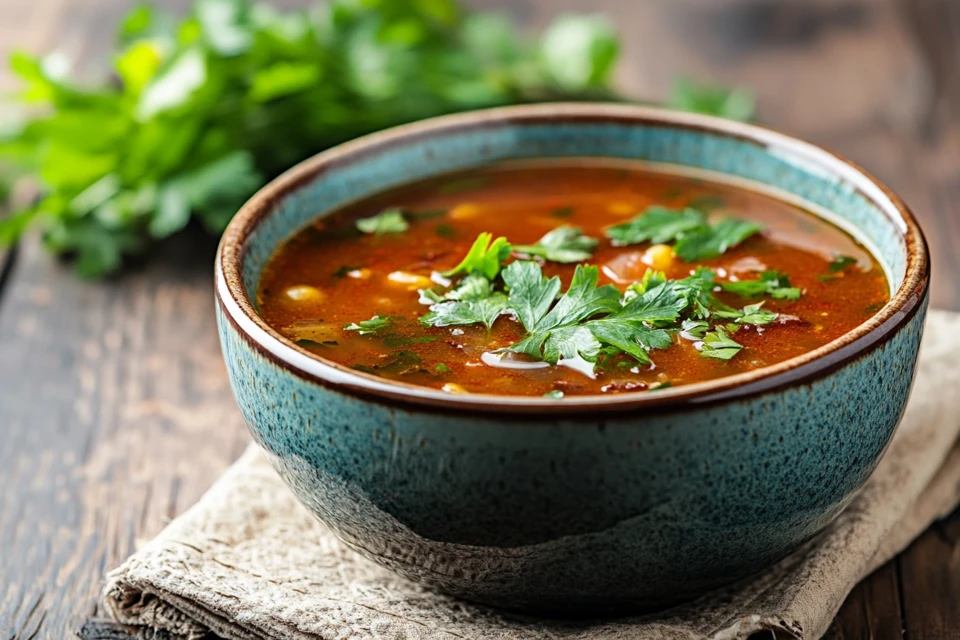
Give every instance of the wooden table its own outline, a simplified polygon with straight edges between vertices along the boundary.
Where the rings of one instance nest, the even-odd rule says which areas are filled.
[[[100,613],[97,602],[103,574],[195,501],[244,448],[248,439],[232,400],[215,335],[212,293],[213,241],[191,235],[162,244],[150,261],[107,283],[85,283],[43,254],[34,238],[0,260],[0,564],[0,638],[65,638]],[[941,308],[960,308],[960,138],[960,2],[948,0],[474,0],[475,5],[508,8],[525,24],[536,28],[553,14],[580,7],[611,13],[626,42],[619,78],[623,88],[640,96],[663,96],[677,72],[752,87],[758,95],[761,118],[774,126],[825,145],[862,163],[899,191],[912,206],[926,229],[934,257],[933,303]],[[853,591],[828,636],[832,638],[951,639],[960,637],[960,513],[954,513]],[[1,0],[0,5],[0,54],[19,46],[37,52],[58,48],[76,58],[79,68],[91,74],[103,63],[115,20],[128,4],[125,0]],[[87,637],[110,635],[108,627],[87,625]],[[14,87],[10,74],[0,75],[0,91]],[[163,3],[182,11],[187,0],[167,0]]]

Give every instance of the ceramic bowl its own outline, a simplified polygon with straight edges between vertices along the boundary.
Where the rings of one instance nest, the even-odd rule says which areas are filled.
[[[463,598],[511,609],[563,615],[648,610],[681,601],[756,571],[785,556],[823,529],[845,506],[874,469],[900,419],[912,383],[928,298],[929,260],[922,233],[901,200],[858,167],[822,149],[763,128],[709,117],[630,106],[572,104],[513,107],[439,118],[367,136],[308,159],[267,186],[244,206],[224,234],[215,267],[221,346],[237,401],[255,439],[301,501],[351,548],[409,578]],[[808,354],[757,371],[658,392],[552,399],[450,394],[372,377],[308,353],[266,325],[257,312],[254,293],[264,264],[281,243],[305,225],[352,200],[413,181],[498,160],[565,156],[629,158],[741,185],[799,203],[851,231],[871,250],[890,276],[892,300],[870,320],[839,339]]]

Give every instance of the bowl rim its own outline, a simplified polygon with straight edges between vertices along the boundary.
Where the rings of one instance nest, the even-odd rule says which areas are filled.
[[[401,408],[447,413],[513,414],[537,419],[634,413],[694,410],[708,405],[744,399],[808,383],[848,364],[887,342],[923,308],[929,288],[930,263],[927,243],[913,214],[899,196],[856,163],[823,148],[766,127],[704,115],[636,105],[596,103],[551,103],[502,107],[437,117],[373,133],[337,146],[302,161],[260,189],[234,216],[220,240],[215,263],[215,294],[222,314],[251,347],[276,365],[308,381],[351,396]],[[810,157],[852,186],[888,217],[903,236],[908,254],[903,281],[887,304],[871,318],[833,341],[807,353],[761,369],[649,393],[571,396],[560,399],[488,394],[450,394],[433,388],[392,381],[351,369],[305,350],[266,324],[246,297],[241,271],[250,235],[287,195],[329,169],[342,166],[392,147],[444,132],[494,127],[498,125],[562,121],[618,122],[652,126],[664,125],[730,137],[768,148],[786,149],[800,157]]]

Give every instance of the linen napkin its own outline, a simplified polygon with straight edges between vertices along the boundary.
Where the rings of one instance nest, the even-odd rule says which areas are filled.
[[[960,501],[960,413],[955,406],[960,376],[960,314],[932,312],[925,332],[918,376],[903,422],[880,465],[856,499],[822,535],[762,574],[657,615],[593,621],[549,621],[502,612],[438,594],[402,578],[351,552],[301,506],[255,448],[247,451],[195,506],[174,521],[163,532],[108,575],[103,597],[107,609],[119,623],[140,627],[144,637],[209,638],[211,633],[231,640],[268,639],[395,639],[448,640],[470,638],[510,638],[516,640],[577,640],[591,638],[646,640],[735,640],[763,631],[760,637],[811,640],[821,638],[852,586],[904,548],[935,520],[951,512]]]

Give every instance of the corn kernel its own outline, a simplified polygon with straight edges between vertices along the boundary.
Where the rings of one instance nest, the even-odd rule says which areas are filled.
[[[664,244],[656,244],[648,248],[644,253],[641,259],[641,262],[659,271],[663,271],[667,269],[672,265],[675,255],[672,247]]]
[[[324,293],[316,287],[305,285],[298,285],[287,288],[284,293],[291,301],[311,303],[324,301],[325,297]]]
[[[411,290],[429,288],[433,286],[433,282],[427,277],[403,271],[396,271],[390,273],[387,277],[390,282],[405,286],[406,289]]]
[[[475,204],[469,203],[463,203],[454,207],[449,211],[448,216],[450,219],[459,220],[474,218],[481,213],[481,207]]]
[[[365,280],[370,278],[372,274],[371,270],[367,268],[358,269],[352,270],[346,273],[347,276],[354,279]]]
[[[633,203],[622,201],[616,201],[608,204],[608,209],[611,213],[624,216],[633,215],[639,212],[639,207]]]

